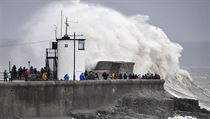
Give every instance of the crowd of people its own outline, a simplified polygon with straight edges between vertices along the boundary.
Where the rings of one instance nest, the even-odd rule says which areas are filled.
[[[152,74],[154,73],[148,73],[143,75],[139,74],[129,73],[130,74],[124,73],[114,73],[114,72],[110,74],[105,72],[104,71],[101,75],[102,79],[106,80],[110,79],[114,80],[119,79],[160,79],[160,75],[156,73]],[[83,73],[81,73],[80,78],[80,80],[99,80],[100,78],[98,73],[93,73],[95,72],[91,71],[89,73],[86,71]]]
[[[143,75],[139,74],[129,73],[106,73],[108,72],[99,73],[91,71],[88,72],[87,69],[85,72],[80,74],[80,80],[99,80],[101,79],[106,80],[110,79],[114,80],[119,79],[160,79],[160,75],[155,73],[147,73]],[[44,81],[49,80],[49,75],[50,75],[49,71],[45,68],[41,68],[40,72],[39,70],[38,72],[36,67],[35,69],[32,65],[29,69],[29,70],[25,67],[19,66],[18,70],[14,64],[10,72],[4,71],[4,81],[7,81],[8,78],[10,82],[11,81],[15,79],[19,80],[23,80],[28,81],[29,77],[29,73],[30,74],[30,80],[34,80],[31,77],[32,75],[36,76],[34,79],[37,80],[37,79],[44,80]],[[65,75],[64,78],[64,80],[69,80],[69,76],[67,75]],[[37,78],[38,75],[39,78]]]
[[[7,82],[7,80],[12,81],[16,79],[17,80],[23,80],[28,81],[29,74],[37,74],[37,72],[38,72],[36,68],[33,68],[33,66],[29,67],[31,68],[29,69],[25,67],[20,66],[17,70],[16,65],[12,65],[14,66],[12,67],[11,71],[7,72],[7,70],[4,71],[4,81]]]
[[[6,69],[3,73],[5,83],[6,82],[9,80],[9,81],[18,80],[23,80],[28,81],[28,80],[32,81],[33,79],[33,81],[40,80],[49,80],[50,74],[49,69],[48,71],[46,67],[44,67],[39,70],[37,70],[37,68],[32,67],[34,66],[30,66],[30,68],[22,67],[21,65],[18,69],[16,66],[17,65],[13,65],[11,69],[12,70],[8,72]]]

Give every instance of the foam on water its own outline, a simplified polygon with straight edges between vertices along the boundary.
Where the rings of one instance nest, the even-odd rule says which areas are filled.
[[[168,119],[197,119],[197,118],[190,116],[181,116],[177,115],[173,117],[169,117]]]
[[[72,34],[74,30],[77,33],[84,33],[86,40],[86,66],[89,70],[94,67],[98,61],[104,60],[119,61],[131,61],[135,62],[135,68],[133,72],[143,74],[149,72],[159,73],[162,78],[166,80],[165,88],[172,94],[178,97],[198,99],[203,107],[209,109],[208,105],[210,100],[210,93],[200,88],[193,83],[189,73],[186,71],[179,68],[179,59],[181,55],[182,47],[178,44],[171,41],[169,39],[163,31],[163,30],[153,25],[149,24],[149,17],[144,15],[127,16],[120,13],[115,10],[98,5],[93,5],[77,2],[56,2],[51,4],[50,4],[39,11],[31,19],[23,28],[24,32],[28,35],[23,39],[34,41],[42,39],[45,40],[53,37],[53,24],[60,23],[58,13],[59,15],[61,8],[66,16],[69,17],[69,21],[78,21],[77,24],[70,22],[70,30],[69,34]],[[45,49],[48,45],[47,43],[40,46],[36,45],[32,47],[34,55],[32,57],[34,64],[44,64],[40,60],[41,57],[44,61]]]

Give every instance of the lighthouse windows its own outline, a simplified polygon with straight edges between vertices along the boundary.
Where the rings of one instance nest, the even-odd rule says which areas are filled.
[[[78,43],[78,50],[85,50],[85,44],[84,40],[79,40]]]
[[[68,46],[68,44],[63,45],[67,48]]]

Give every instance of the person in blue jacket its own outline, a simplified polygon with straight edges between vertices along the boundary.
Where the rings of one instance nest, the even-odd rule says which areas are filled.
[[[80,76],[80,80],[85,80],[85,78],[84,73],[81,73]]]
[[[70,78],[68,74],[65,74],[64,79],[65,80],[69,80],[69,78]]]

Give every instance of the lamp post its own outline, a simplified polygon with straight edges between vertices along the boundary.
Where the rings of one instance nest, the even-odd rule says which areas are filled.
[[[75,59],[76,55],[75,57],[76,53],[75,54],[76,50],[75,48],[76,46],[76,36],[84,36],[82,35],[76,35],[74,31],[73,39],[74,37],[73,41],[74,39],[74,59],[73,57],[74,65],[73,76],[73,80],[75,80],[75,66],[76,62],[75,64]]]
[[[9,73],[11,70],[11,61],[9,61]]]
[[[30,61],[28,61],[28,69],[30,69]]]
[[[74,69],[73,76],[73,80],[75,80],[75,31],[74,33]]]

